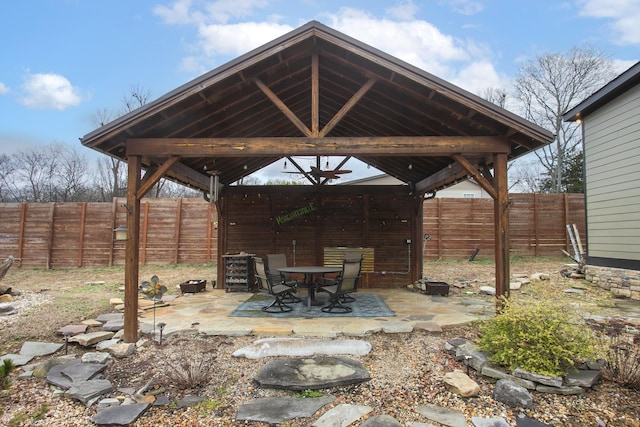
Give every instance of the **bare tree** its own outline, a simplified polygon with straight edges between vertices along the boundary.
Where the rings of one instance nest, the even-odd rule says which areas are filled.
[[[88,181],[87,160],[85,156],[79,154],[75,147],[68,147],[62,144],[56,144],[52,146],[52,150],[56,152],[59,157],[58,165],[54,173],[56,188],[55,201],[81,201],[86,200],[88,193]]]
[[[111,200],[115,197],[121,197],[125,196],[124,190],[126,186],[127,164],[114,157],[100,157],[97,162],[97,177],[96,175],[97,196],[100,200],[105,201]],[[97,110],[91,117],[91,121],[96,127],[103,126],[114,119],[119,115],[123,115],[145,105],[151,99],[151,92],[140,85],[136,84],[131,86],[129,92],[122,97],[123,108],[119,114],[105,109]]]
[[[14,159],[6,154],[0,154],[0,202],[7,202],[19,200],[19,189],[15,179],[14,179],[16,167]]]
[[[483,98],[502,108],[506,108],[508,97],[509,99],[509,94],[508,90],[504,88],[492,87],[488,87],[482,91],[481,96]]]
[[[523,65],[520,69],[515,80],[516,97],[520,102],[525,118],[554,133],[555,138],[552,144],[536,151],[535,153],[552,182],[551,192],[561,192],[563,188],[563,170],[566,154],[581,149],[581,142],[578,128],[575,124],[563,123],[562,114],[597,90],[614,77],[612,65],[605,57],[604,52],[588,47],[575,47],[565,53],[546,53]]]

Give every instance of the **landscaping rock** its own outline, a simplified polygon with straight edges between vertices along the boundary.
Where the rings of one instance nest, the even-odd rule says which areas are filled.
[[[323,427],[346,426],[353,424],[360,418],[373,410],[371,407],[367,406],[347,404],[342,404],[330,409],[311,425],[314,427]]]
[[[536,390],[537,392],[554,394],[563,395],[578,395],[584,393],[585,389],[581,387],[575,386],[563,386],[557,387],[542,385],[537,385]]]
[[[295,390],[313,390],[345,385],[362,383],[371,379],[370,375],[360,362],[344,357],[319,357],[317,358],[287,358],[270,360],[257,374],[254,379],[260,386],[273,388]]]
[[[18,313],[15,309],[14,305],[8,302],[0,302],[0,316],[5,316],[14,315]]]
[[[567,386],[576,386],[581,387],[590,388],[594,385],[600,380],[601,376],[601,371],[597,370],[573,370],[564,378],[564,384]]]
[[[468,376],[461,371],[457,370],[448,373],[444,376],[443,380],[451,389],[455,393],[463,397],[469,397],[476,396],[480,393],[480,389],[479,385]]]
[[[33,376],[39,378],[46,378],[50,370],[55,366],[63,365],[75,359],[75,355],[64,356],[51,358],[42,363],[41,363],[34,367],[33,372]]]
[[[89,347],[94,345],[102,341],[110,339],[113,337],[113,332],[105,331],[90,332],[92,333],[80,334],[69,338],[70,343],[74,342],[84,347]]]
[[[359,426],[363,427],[402,427],[402,424],[397,421],[396,419],[389,415],[380,415],[369,418]]]
[[[61,328],[56,331],[57,334],[60,335],[74,336],[79,334],[86,333],[87,329],[88,329],[88,325],[84,324],[79,324],[81,325],[67,325]]]
[[[517,417],[516,418],[516,427],[552,427],[551,425],[543,423],[534,419],[522,415]]]
[[[233,353],[233,357],[245,357],[251,359],[256,359],[275,356],[308,357],[316,355],[350,355],[363,356],[368,354],[371,350],[371,344],[365,341],[359,340],[328,340],[314,339],[292,338],[266,338],[257,340],[250,346],[238,350]]]
[[[67,397],[78,400],[87,406],[94,399],[113,390],[113,386],[109,380],[90,380],[88,381],[74,382],[65,394]]]
[[[132,355],[135,351],[136,347],[135,343],[118,343],[108,347],[109,353],[116,358],[124,358]]]
[[[34,342],[28,341],[23,343],[20,352],[21,355],[31,356],[34,357],[38,357],[52,354],[59,350],[65,344],[59,343],[54,343]]]
[[[98,321],[102,323],[105,323],[114,320],[123,320],[124,318],[124,314],[122,313],[104,313],[99,315],[96,319]]]
[[[521,378],[515,377],[497,368],[487,365],[482,368],[481,375],[490,378],[498,380],[501,379],[506,379],[511,381],[520,386],[529,390],[535,390],[536,384],[532,381]]]
[[[256,421],[277,424],[281,424],[290,419],[301,417],[307,418],[311,416],[322,407],[332,402],[336,398],[329,396],[322,396],[324,397],[302,399],[298,398],[282,398],[284,397],[255,399],[247,404],[240,405],[236,416],[236,420],[241,421]]]
[[[513,375],[517,377],[527,379],[533,381],[537,383],[554,387],[558,387],[562,386],[563,381],[561,377],[552,377],[533,373],[516,368],[513,372]]]
[[[17,366],[22,366],[28,364],[33,358],[34,357],[29,355],[15,354],[4,354],[6,355],[0,356],[0,362],[5,359],[7,359],[11,360],[14,366],[19,367]]]
[[[205,398],[201,396],[190,395],[186,395],[179,401],[178,406],[181,408],[183,408],[195,406],[204,400]]]
[[[138,403],[140,404],[123,405],[108,408],[98,411],[91,419],[94,424],[101,425],[106,425],[110,426],[115,425],[121,425],[126,426],[131,424],[137,420],[150,406],[148,403]]]
[[[505,419],[501,418],[486,418],[472,417],[472,422],[475,427],[510,427],[509,423]]]
[[[431,420],[450,427],[468,427],[464,414],[460,412],[432,404],[424,404],[417,407],[417,412]]]
[[[495,295],[496,293],[496,291],[494,287],[490,286],[481,286],[479,289],[481,294],[491,295]]]
[[[123,329],[124,327],[124,319],[113,319],[115,320],[110,320],[105,323],[102,325],[101,329],[105,331],[116,332]]]
[[[113,360],[109,354],[104,352],[89,352],[82,355],[81,360],[83,363],[108,364]]]
[[[501,402],[513,408],[531,408],[533,404],[532,398],[529,392],[524,388],[517,385],[509,380],[502,379],[497,382],[494,391],[494,400]]]

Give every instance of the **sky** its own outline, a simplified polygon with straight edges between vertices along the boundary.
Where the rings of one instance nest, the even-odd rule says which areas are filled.
[[[82,146],[79,139],[97,127],[95,117],[102,110],[114,116],[123,111],[123,99],[135,87],[143,89],[152,100],[205,73],[310,21],[315,20],[479,95],[488,87],[508,87],[521,65],[543,54],[565,52],[573,47],[589,45],[605,52],[620,74],[640,59],[640,0],[568,0],[564,1],[478,0],[403,0],[399,1],[269,0],[22,0],[4,2],[0,16],[0,154],[10,154],[60,142],[77,147],[78,152],[92,158],[99,154]]]

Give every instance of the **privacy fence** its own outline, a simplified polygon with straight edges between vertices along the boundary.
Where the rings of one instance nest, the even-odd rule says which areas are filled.
[[[0,260],[10,255],[22,259],[22,267],[50,269],[80,267],[98,267],[124,264],[125,241],[115,240],[113,230],[126,222],[126,199],[114,199],[112,203],[0,203]],[[143,199],[141,206],[140,264],[202,264],[217,261],[217,216],[214,208],[202,199]],[[572,251],[565,224],[576,224],[580,235],[584,237],[584,197],[580,194],[543,195],[539,194],[510,194],[510,237],[511,253],[530,256],[562,256],[562,250]],[[467,257],[479,249],[479,256],[493,257],[494,228],[493,223],[493,201],[489,199],[431,199],[424,203],[424,231],[431,239],[423,241],[425,260]]]

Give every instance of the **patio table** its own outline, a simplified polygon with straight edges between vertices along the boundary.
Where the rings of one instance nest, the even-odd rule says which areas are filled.
[[[286,267],[278,268],[279,272],[304,275],[304,282],[303,286],[307,288],[309,292],[307,300],[307,306],[316,305],[321,305],[322,303],[317,302],[315,299],[315,292],[317,284],[314,280],[315,275],[319,275],[323,276],[328,273],[338,273],[342,271],[342,267],[312,266],[293,266],[291,267]]]

